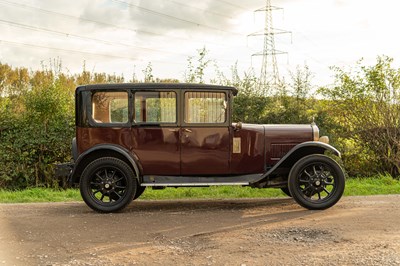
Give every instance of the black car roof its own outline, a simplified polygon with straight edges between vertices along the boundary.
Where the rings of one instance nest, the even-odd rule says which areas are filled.
[[[183,89],[216,90],[231,90],[234,96],[239,91],[235,87],[227,86],[213,85],[205,84],[183,83],[114,83],[112,84],[94,84],[78,86],[76,90],[77,91],[97,89],[108,89],[112,90],[117,89],[128,89],[141,90],[162,89]]]

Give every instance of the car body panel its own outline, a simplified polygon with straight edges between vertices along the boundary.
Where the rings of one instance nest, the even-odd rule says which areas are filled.
[[[232,98],[238,91],[232,87],[197,84],[101,84],[81,86],[76,89],[76,138],[74,142],[74,157],[79,157],[97,145],[116,145],[129,152],[136,162],[141,176],[200,177],[253,176],[265,177],[275,165],[282,165],[282,160],[289,154],[297,149],[299,144],[313,140],[313,125],[295,125],[241,124],[240,128],[231,122],[232,110]],[[159,92],[173,91],[176,95],[177,113],[176,122],[167,124],[155,124],[137,123],[134,119],[134,99],[136,91],[146,91]],[[225,122],[217,123],[193,124],[185,121],[184,114],[187,101],[184,97],[186,92],[204,93],[225,93],[227,102],[226,117]],[[129,95],[128,123],[117,124],[107,123],[99,124],[94,119],[91,100],[93,93],[98,92],[122,92],[127,91]],[[323,149],[329,151],[329,146]]]

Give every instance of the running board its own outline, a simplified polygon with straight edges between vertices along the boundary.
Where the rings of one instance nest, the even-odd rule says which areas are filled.
[[[169,187],[199,187],[218,186],[235,186],[239,185],[244,186],[248,186],[249,184],[249,182],[236,183],[231,182],[233,183],[142,183],[141,186],[150,187],[160,187],[158,186],[164,187],[162,186]]]
[[[226,186],[235,185],[248,186],[251,182],[260,178],[262,174],[254,174],[250,175],[231,176],[221,177],[214,177],[182,176],[143,176],[143,182],[139,185],[144,186],[155,187],[159,186],[172,187],[186,187],[209,186]]]

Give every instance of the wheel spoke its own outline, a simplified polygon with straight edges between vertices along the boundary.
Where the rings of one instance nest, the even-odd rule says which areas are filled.
[[[100,199],[100,201],[103,201],[105,195],[103,193]]]
[[[92,191],[93,195],[94,195],[98,193],[99,192],[101,191],[99,190],[97,190],[93,192]]]
[[[111,193],[113,193],[118,196],[118,198],[119,200],[122,196],[114,191]],[[110,196],[110,198],[111,198],[111,197]]]
[[[311,185],[308,185],[307,187],[302,190],[303,194],[308,197],[311,198],[314,194],[314,190]]]
[[[116,171],[113,171],[112,174],[113,175],[109,178],[112,179],[113,179],[116,173]]]
[[[330,193],[325,187],[324,190],[328,195],[329,197]]]
[[[105,179],[103,177],[98,174],[100,173],[96,173],[96,177],[97,177],[102,181]]]
[[[306,169],[305,168],[304,173],[309,177],[313,176],[312,175],[308,173]]]
[[[327,185],[334,185],[334,182],[332,178],[327,178],[327,181],[324,183]]]
[[[313,171],[315,176],[318,176],[317,169],[316,171],[316,167],[317,166],[313,165]]]
[[[114,181],[116,183],[124,179],[124,177],[122,177]]]
[[[299,179],[299,182],[304,183],[309,183],[309,180],[303,179]]]
[[[101,185],[101,183],[93,182],[91,182],[90,185],[92,186],[96,186],[97,187]]]

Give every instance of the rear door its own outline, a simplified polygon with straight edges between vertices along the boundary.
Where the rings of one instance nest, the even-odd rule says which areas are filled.
[[[228,121],[229,109],[227,108],[228,94],[226,91],[211,91],[187,90],[183,92],[182,99],[184,108],[180,138],[181,148],[181,175],[218,175],[229,174],[230,168],[230,162],[231,128]]]
[[[134,101],[134,122],[132,128],[132,137],[133,149],[139,159],[142,166],[144,175],[180,175],[180,133],[178,125],[178,104],[178,91],[170,90],[148,91],[136,91],[133,93]]]

